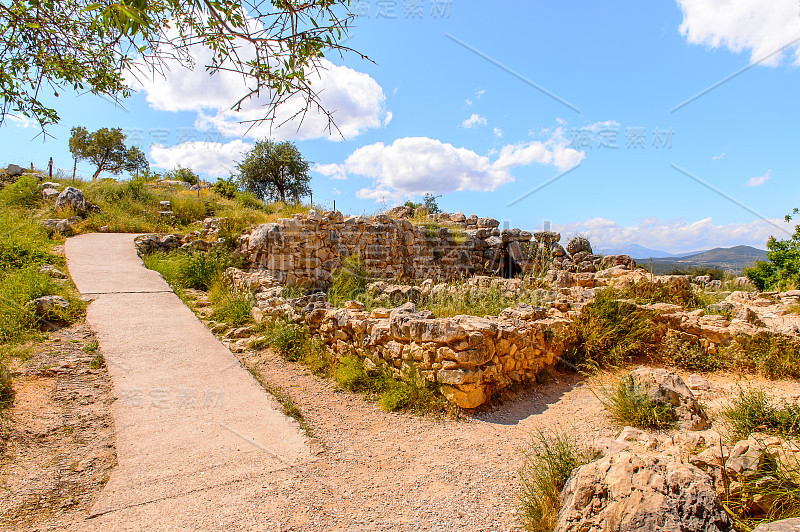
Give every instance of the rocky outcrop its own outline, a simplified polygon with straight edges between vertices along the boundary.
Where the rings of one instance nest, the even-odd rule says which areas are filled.
[[[705,412],[681,377],[662,368],[653,368],[641,366],[631,372],[631,378],[636,389],[647,395],[648,399],[654,402],[672,406],[675,410],[680,427],[689,430],[703,430],[710,427],[710,422]]]
[[[207,239],[209,233],[207,230],[195,231],[186,235],[178,234],[148,234],[137,237],[134,241],[137,252],[141,257],[152,253],[161,252],[166,252],[178,249],[201,251],[209,251],[216,245],[224,243],[224,239],[213,239],[213,241]]]
[[[718,498],[711,478],[698,468],[675,458],[640,455],[625,450],[576,469],[569,478],[561,495],[561,507],[555,532],[675,532],[725,532],[732,529],[731,523]]]
[[[88,210],[87,202],[82,191],[73,187],[66,187],[58,196],[56,199],[55,206],[56,209],[66,208],[70,208],[77,214],[81,216],[85,216]]]

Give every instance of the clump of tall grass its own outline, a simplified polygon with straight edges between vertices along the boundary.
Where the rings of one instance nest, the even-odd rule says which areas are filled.
[[[667,362],[679,368],[691,371],[712,372],[724,367],[724,358],[718,354],[712,354],[706,349],[695,339],[686,339],[682,338],[676,334],[668,334],[664,343],[664,354]]]
[[[0,363],[0,411],[1,411],[12,406],[15,394],[12,377],[10,372],[4,364]]]
[[[524,452],[524,464],[520,471],[521,487],[518,494],[522,524],[526,530],[533,532],[551,532],[555,527],[560,509],[560,494],[570,476],[575,469],[592,461],[596,456],[586,450],[580,448],[567,433],[558,431],[552,432],[539,431],[533,435],[532,441]]]
[[[646,392],[639,387],[631,375],[625,375],[610,387],[601,386],[597,396],[613,418],[621,424],[646,429],[662,429],[674,426],[677,419],[675,407],[670,404],[654,401],[649,398]]]
[[[787,436],[800,436],[800,404],[787,402],[777,403],[762,389],[740,387],[737,394],[721,412],[728,426],[731,439],[735,441],[746,439],[755,432]]]
[[[741,370],[757,372],[774,379],[785,378],[800,378],[800,342],[784,335],[767,332],[760,332],[754,335],[738,334],[730,346],[725,349],[724,355],[732,366]]]
[[[144,258],[145,267],[159,272],[173,288],[188,289],[209,290],[220,278],[225,269],[238,264],[236,260],[232,254],[219,251],[212,251],[208,252],[175,250],[170,252],[161,252],[150,254]]]
[[[210,291],[210,298],[213,309],[210,317],[216,321],[223,322],[235,328],[244,326],[253,322],[251,311],[254,304],[253,297],[250,293],[233,290],[225,283],[218,281],[213,284]]]
[[[597,366],[617,366],[637,356],[654,354],[657,349],[654,339],[656,328],[651,314],[631,303],[619,300],[617,294],[610,290],[604,290],[596,293],[594,300],[582,308],[580,313],[560,335],[565,347],[565,353],[562,360],[573,367],[586,368]]]
[[[537,290],[542,286],[538,279],[533,277],[523,278],[523,284],[516,293],[510,293],[500,282],[492,282],[487,286],[473,286],[462,280],[455,280],[448,283],[443,288],[421,299],[417,305],[420,310],[430,310],[437,317],[450,317],[458,315],[486,316],[490,315],[495,316],[507,308],[516,306],[521,303],[536,305],[542,304],[542,297]]]
[[[344,259],[341,266],[333,271],[332,278],[332,283],[328,290],[327,295],[328,302],[338,307],[342,307],[347,301],[354,300],[358,300],[371,308],[372,299],[366,290],[368,283],[372,280],[368,276],[363,259],[357,255],[353,255]]]
[[[0,190],[0,203],[8,207],[32,207],[40,203],[42,198],[38,183],[38,179],[31,175],[21,175],[15,182],[8,184]]]

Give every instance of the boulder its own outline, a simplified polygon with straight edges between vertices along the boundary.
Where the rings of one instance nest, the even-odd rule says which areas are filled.
[[[10,176],[14,177],[22,175],[24,171],[23,168],[18,165],[14,164],[9,164],[6,169],[6,173]]]
[[[74,230],[69,220],[65,219],[45,219],[40,222],[43,227],[49,231],[53,232],[57,232],[67,236],[73,235]]]
[[[413,214],[414,210],[410,207],[404,205],[402,206],[394,207],[388,211],[388,214],[395,218],[401,218],[399,219],[410,218]]]
[[[538,243],[548,245],[554,244],[560,241],[561,237],[560,233],[555,232],[551,231],[539,231],[533,233],[533,237]]]
[[[42,190],[42,198],[47,201],[56,199],[60,195],[59,191],[53,188],[46,188]]]
[[[50,264],[42,264],[39,269],[39,273],[43,273],[55,279],[66,279],[67,275]]]
[[[85,197],[82,191],[73,187],[66,187],[58,196],[56,200],[55,207],[56,209],[65,208],[71,208],[78,214],[82,216],[86,214],[88,207]]]
[[[585,252],[590,255],[592,252],[591,246],[588,239],[581,237],[575,237],[569,241],[566,247],[566,251],[571,255],[574,255],[580,252]]]
[[[38,315],[45,316],[58,309],[65,309],[69,307],[69,303],[64,297],[53,295],[38,297],[31,302]]]
[[[697,401],[689,388],[680,376],[661,368],[650,368],[643,365],[633,370],[630,374],[637,389],[643,392],[652,401],[671,405],[675,408],[679,424],[683,428],[689,430],[703,430],[710,427],[710,422],[705,412]]]
[[[695,466],[676,459],[634,454],[628,451],[621,451],[576,469],[569,478],[561,494],[561,507],[555,532],[675,532],[719,532],[732,530],[732,525],[717,496],[711,477]]]

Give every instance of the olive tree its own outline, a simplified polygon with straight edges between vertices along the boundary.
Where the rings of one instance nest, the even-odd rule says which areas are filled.
[[[310,186],[309,163],[305,161],[296,146],[288,141],[278,142],[268,139],[257,141],[253,148],[246,154],[242,162],[237,165],[239,176],[239,181],[243,189],[253,193],[263,200],[279,201],[286,203],[287,196],[296,202],[302,197],[308,195],[311,191]]]
[[[119,174],[123,171],[133,172],[149,169],[149,164],[143,152],[135,147],[126,147],[124,143],[126,137],[120,128],[102,128],[90,134],[84,127],[72,127],[69,143],[69,149],[75,159],[80,160],[88,160],[97,167],[92,179],[95,179],[104,171],[114,174]]]
[[[59,115],[46,98],[65,87],[107,96],[117,100],[131,95],[130,83],[138,75],[159,75],[178,64],[193,69],[196,48],[210,50],[213,58],[205,67],[210,75],[222,71],[237,72],[243,79],[241,96],[230,107],[238,110],[246,100],[256,97],[269,99],[262,120],[274,120],[276,108],[294,95],[302,98],[306,104],[300,115],[314,108],[327,115],[329,128],[333,125],[332,110],[324,109],[308,79],[322,67],[321,59],[329,52],[355,52],[343,44],[353,15],[349,8],[349,0],[136,0],[7,0],[0,3],[0,126],[8,115],[34,118],[42,127],[59,121]]]

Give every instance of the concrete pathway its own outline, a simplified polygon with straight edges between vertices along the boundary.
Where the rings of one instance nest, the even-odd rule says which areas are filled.
[[[262,389],[228,349],[216,339],[172,291],[158,273],[146,269],[135,252],[132,234],[86,234],[66,240],[67,266],[80,292],[95,298],[87,310],[87,320],[97,337],[113,382],[116,447],[119,462],[87,522],[87,529],[107,530],[256,530],[258,524],[245,517],[240,524],[232,516],[258,513],[247,508],[239,508],[253,484],[279,470],[313,459],[298,424],[280,412],[276,401]]]

